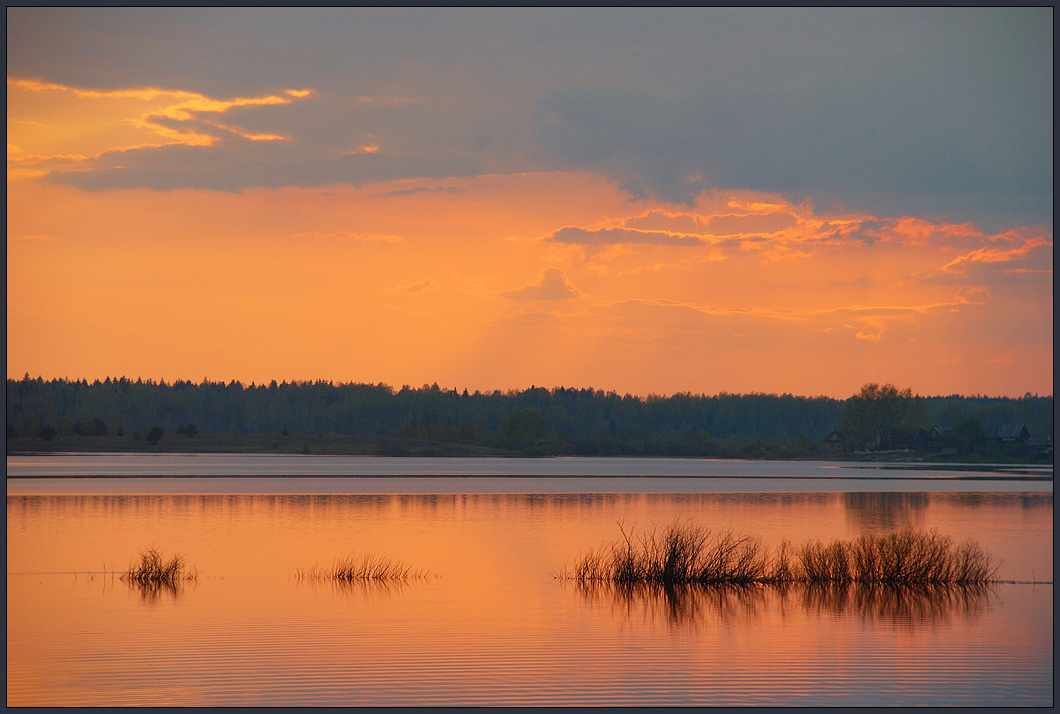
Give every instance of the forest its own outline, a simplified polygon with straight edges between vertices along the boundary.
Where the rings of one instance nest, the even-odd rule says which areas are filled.
[[[1003,425],[1025,425],[1030,435],[1052,435],[1053,397],[918,396],[891,387],[891,401],[903,408],[888,411],[887,422],[873,426],[863,418],[865,405],[884,404],[884,392],[862,392],[846,400],[761,393],[701,395],[687,393],[642,397],[590,389],[531,387],[522,391],[469,392],[429,385],[396,389],[384,384],[295,381],[262,385],[239,383],[107,379],[99,381],[30,378],[27,374],[22,380],[7,380],[7,438],[48,440],[69,436],[88,437],[118,436],[151,445],[211,435],[343,435],[385,438],[374,441],[384,453],[402,454],[401,443],[426,442],[473,445],[532,455],[643,455],[781,458],[812,456],[826,451],[825,439],[834,432],[846,433],[845,450],[894,448],[899,430],[931,430],[948,435],[951,447],[964,438],[966,451],[972,451]]]

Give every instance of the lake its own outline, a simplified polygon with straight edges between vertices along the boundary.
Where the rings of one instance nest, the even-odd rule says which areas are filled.
[[[8,706],[95,706],[502,705],[1051,706],[1053,702],[1052,469],[996,471],[808,462],[756,462],[685,459],[424,459],[420,458],[76,455],[7,458]],[[759,537],[767,546],[892,532],[904,528],[935,529],[959,542],[972,537],[1002,560],[998,583],[986,588],[933,589],[786,587],[670,589],[587,587],[556,576],[578,556],[622,536],[619,525],[638,534],[677,520]],[[427,573],[404,581],[342,584],[298,577],[349,555],[386,557]],[[146,547],[184,555],[199,577],[174,590],[145,591],[118,578]]]

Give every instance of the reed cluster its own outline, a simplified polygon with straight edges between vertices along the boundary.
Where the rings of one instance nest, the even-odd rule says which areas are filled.
[[[350,555],[337,560],[328,568],[315,567],[296,571],[296,577],[300,580],[329,580],[342,583],[365,581],[401,581],[425,577],[428,574],[424,571],[415,570],[410,566],[383,556],[367,555],[357,557]]]
[[[184,581],[197,580],[197,573],[188,567],[182,555],[177,554],[167,561],[157,549],[150,548],[140,552],[140,563],[131,566],[120,578],[125,581],[142,586],[153,587],[163,586],[173,588]]]
[[[935,531],[923,532],[907,529],[899,532],[883,535],[863,535],[851,541],[834,541],[826,545],[816,542],[805,544],[799,553],[803,579],[810,582],[846,582],[896,584],[962,584],[985,583],[994,579],[999,564],[974,540],[955,545],[952,539]]]
[[[835,540],[826,544],[814,540],[797,548],[785,540],[775,551],[765,548],[758,539],[729,532],[713,533],[700,525],[675,523],[663,530],[653,529],[637,538],[620,525],[622,540],[581,556],[570,570],[561,571],[560,577],[584,582],[603,581],[621,584],[650,583],[666,585],[690,584],[747,585],[759,583],[852,583],[898,585],[923,584],[972,584],[992,582],[1000,565],[976,541],[959,544],[934,530],[924,533],[910,529],[886,535],[865,535],[849,541]]]

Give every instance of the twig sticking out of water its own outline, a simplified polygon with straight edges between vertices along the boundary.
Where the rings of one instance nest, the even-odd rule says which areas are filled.
[[[976,542],[970,540],[958,545],[937,531],[921,532],[910,529],[886,535],[867,534],[849,541],[835,540],[825,545],[816,540],[795,548],[786,540],[772,553],[755,537],[737,536],[730,532],[714,533],[694,523],[674,523],[661,532],[654,529],[636,539],[620,524],[622,540],[580,557],[571,569],[560,572],[559,577],[583,582],[604,581],[616,583],[699,584],[733,585],[763,583],[857,583],[891,585],[926,584],[968,585],[995,582],[999,564]]]

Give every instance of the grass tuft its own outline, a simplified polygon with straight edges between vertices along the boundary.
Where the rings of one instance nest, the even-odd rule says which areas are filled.
[[[427,571],[415,570],[410,566],[383,556],[366,555],[355,557],[351,555],[335,561],[330,568],[315,567],[296,571],[296,577],[300,580],[329,580],[342,583],[365,581],[402,581],[427,577]]]
[[[148,548],[140,553],[140,563],[131,566],[121,577],[122,580],[143,586],[156,587],[162,586],[173,588],[185,581],[197,579],[197,572],[189,569],[183,557],[178,553],[167,561],[158,550],[153,548]]]
[[[714,533],[697,524],[675,522],[661,532],[655,528],[637,538],[620,523],[621,540],[581,556],[571,569],[559,573],[561,578],[587,582],[675,585],[684,584],[737,585],[794,583],[896,585],[968,585],[995,582],[1000,563],[976,542],[970,540],[960,544],[934,530],[923,532],[910,529],[884,535],[867,534],[848,541],[835,540],[826,544],[814,540],[796,548],[785,540],[775,552],[763,547],[758,539],[726,532]]]

